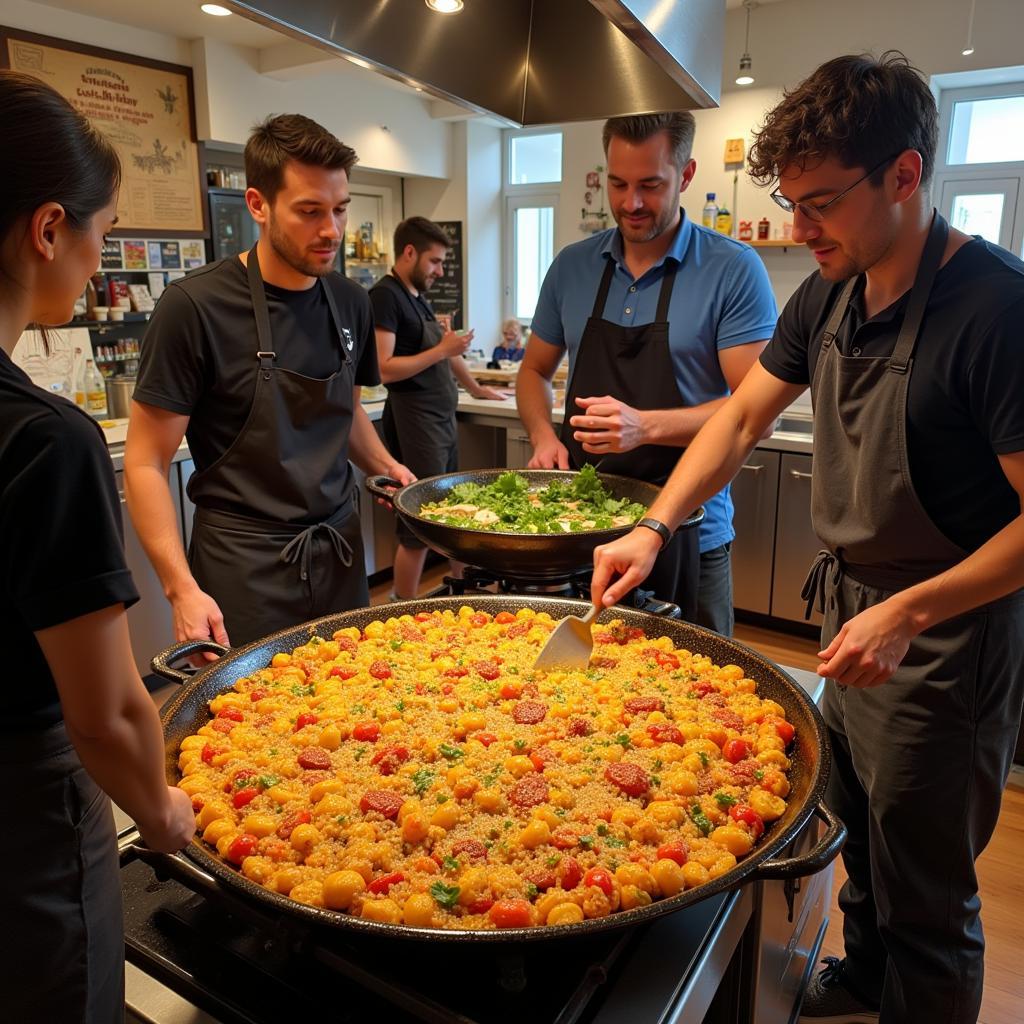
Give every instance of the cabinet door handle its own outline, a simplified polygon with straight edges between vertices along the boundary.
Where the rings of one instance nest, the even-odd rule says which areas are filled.
[[[742,470],[747,470],[755,473],[759,473],[765,469],[765,467],[762,463],[761,465],[743,464],[741,467]]]
[[[813,474],[804,472],[793,469],[791,469],[790,472],[791,477],[795,479],[811,479]]]

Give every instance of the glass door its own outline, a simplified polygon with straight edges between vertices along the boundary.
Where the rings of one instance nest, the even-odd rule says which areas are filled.
[[[507,265],[511,271],[511,280],[505,289],[507,314],[528,326],[534,315],[541,285],[554,256],[555,225],[557,220],[558,200],[556,195],[508,196],[506,213]]]

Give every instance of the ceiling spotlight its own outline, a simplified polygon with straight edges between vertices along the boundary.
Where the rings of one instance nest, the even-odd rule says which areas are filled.
[[[966,45],[962,51],[962,56],[969,56],[974,53],[973,36],[973,25],[975,13],[976,0],[972,0],[969,16]]]
[[[735,80],[736,85],[745,86],[755,83],[752,73],[752,62],[749,51],[749,41],[750,15],[753,8],[757,6],[756,0],[744,0],[743,5],[746,9],[746,34],[744,51],[739,63],[739,73]]]
[[[204,3],[200,5],[201,11],[207,14],[218,17],[223,17],[231,15],[232,11],[221,5],[213,3]]]
[[[425,0],[426,6],[437,13],[448,14],[453,14],[462,10],[464,5],[462,0]]]

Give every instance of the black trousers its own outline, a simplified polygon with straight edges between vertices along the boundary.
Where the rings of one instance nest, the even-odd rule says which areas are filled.
[[[110,801],[85,772],[61,724],[42,733],[0,738],[0,762],[5,780],[5,814],[8,823],[0,849],[0,893],[4,951],[0,958],[1,1018],[11,1022],[67,1024],[112,1024],[124,1019],[124,939],[116,837]]]
[[[896,674],[884,685],[863,691],[827,683],[823,712],[833,745],[833,763],[826,800],[850,829],[842,857],[849,877],[840,894],[849,987],[865,1002],[880,1007],[882,1024],[975,1024],[980,1007],[984,966],[984,945],[975,861],[992,836],[1012,758],[1024,697],[1024,598],[1019,593],[942,623],[917,637]],[[844,622],[890,595],[846,577],[828,599],[821,644],[829,643]]]

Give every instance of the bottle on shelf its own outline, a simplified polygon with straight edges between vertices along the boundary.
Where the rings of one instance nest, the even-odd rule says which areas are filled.
[[[105,381],[92,359],[87,359],[84,378],[85,390],[86,411],[95,418],[102,419],[107,417],[107,401]]]
[[[74,351],[74,357],[71,370],[71,374],[73,381],[72,393],[75,404],[84,410],[86,406],[86,392],[85,375],[86,367],[81,348],[77,346]]]
[[[702,225],[713,230],[716,229],[718,211],[718,207],[715,201],[716,193],[710,192],[706,194],[706,202],[703,208],[702,215]]]
[[[718,232],[727,235],[731,235],[732,227],[732,217],[730,212],[724,205],[718,209],[715,223],[715,227]]]
[[[757,239],[761,241],[769,240],[770,236],[770,221],[764,217],[758,221],[757,232]]]

